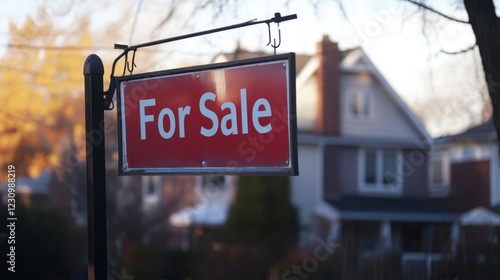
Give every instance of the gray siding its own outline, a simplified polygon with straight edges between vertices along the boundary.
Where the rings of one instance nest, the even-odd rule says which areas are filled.
[[[291,200],[294,206],[298,208],[301,225],[306,226],[311,225],[313,222],[312,216],[317,203],[317,198],[319,195],[318,185],[322,182],[318,182],[320,179],[319,175],[318,162],[318,149],[316,145],[299,144],[298,150],[299,168],[299,176],[295,176],[291,177]]]
[[[358,168],[357,157],[357,148],[341,146],[326,146],[324,154],[324,176],[325,180],[324,189],[325,195],[346,194],[357,194],[357,177]]]
[[[405,115],[399,110],[397,105],[388,97],[388,95],[377,81],[373,79],[373,75],[366,73],[343,73],[341,79],[341,131],[342,135],[376,137],[389,137],[403,139],[415,139],[419,138],[418,133],[413,127]],[[361,91],[365,92],[371,96],[372,104],[369,106],[373,113],[367,118],[357,118],[353,116],[350,110],[352,107],[350,96],[357,91]]]
[[[404,178],[403,193],[404,196],[422,197],[428,196],[428,169],[428,153],[427,151],[415,149],[411,150],[403,150],[403,174],[402,174]]]
[[[358,191],[358,169],[359,171],[358,164],[358,151],[357,147],[343,147],[341,155],[340,176],[340,183],[342,187],[342,191],[347,194],[356,194]]]
[[[318,103],[318,91],[317,80],[315,76],[313,76],[306,80],[306,81],[301,87],[297,89],[296,97],[297,101],[297,126],[300,131],[314,131],[317,119]]]

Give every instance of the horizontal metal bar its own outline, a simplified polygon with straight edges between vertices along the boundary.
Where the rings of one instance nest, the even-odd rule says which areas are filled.
[[[268,24],[272,22],[278,23],[298,18],[296,14],[285,16],[282,17],[279,13],[275,13],[275,17],[267,20],[258,21],[255,19],[241,23],[208,30],[182,35],[174,37],[157,40],[136,45],[127,47],[124,51],[136,50],[140,48],[152,46],[165,43],[186,39],[199,36],[235,29],[264,23]],[[125,45],[116,44],[115,47],[118,46],[121,48]]]
[[[149,42],[144,43],[133,46],[127,48],[131,50],[161,44],[176,41],[190,38],[205,35],[229,30],[248,26],[263,23],[266,21],[256,21],[254,18],[253,20],[238,24],[212,29],[178,36]]]

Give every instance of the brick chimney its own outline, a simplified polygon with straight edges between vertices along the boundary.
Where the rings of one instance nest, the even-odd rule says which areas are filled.
[[[318,88],[319,92],[318,100],[316,124],[316,131],[323,134],[338,135],[340,134],[340,74],[339,67],[341,56],[337,43],[331,41],[327,35],[324,35],[322,41],[317,43],[317,53],[320,63],[317,73]]]

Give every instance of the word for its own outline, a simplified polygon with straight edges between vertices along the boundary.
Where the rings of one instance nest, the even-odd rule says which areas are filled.
[[[225,102],[220,105],[220,112],[228,112],[219,120],[218,114],[206,107],[208,102],[216,102],[216,94],[209,92],[205,92],[201,97],[199,103],[199,110],[202,116],[210,120],[212,124],[208,127],[201,126],[200,130],[200,134],[206,137],[212,137],[220,130],[224,136],[243,134],[248,134],[249,128],[246,88],[240,90],[240,108],[234,103],[229,101]],[[157,122],[157,128],[160,135],[163,139],[170,139],[176,134],[178,125],[178,138],[185,138],[185,120],[191,113],[191,106],[179,107],[173,110],[167,107],[162,109],[157,116],[146,114],[146,108],[156,106],[156,99],[139,100],[141,140],[147,140],[147,128],[146,124],[150,122]],[[261,118],[273,116],[270,104],[264,97],[256,100],[251,109],[251,124],[258,133],[263,134],[272,130],[271,123],[261,124]],[[167,131],[164,124],[166,120],[169,124]],[[241,118],[238,122],[238,114]],[[175,110],[178,116],[174,113]]]

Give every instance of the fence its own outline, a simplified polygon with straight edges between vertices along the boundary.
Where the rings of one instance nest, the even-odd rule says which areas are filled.
[[[438,279],[446,274],[446,267],[447,263],[450,259],[450,256],[446,254],[434,253],[422,253],[411,252],[407,253],[403,253],[401,257],[402,273],[401,280],[420,280],[424,279],[429,280],[434,279]]]

